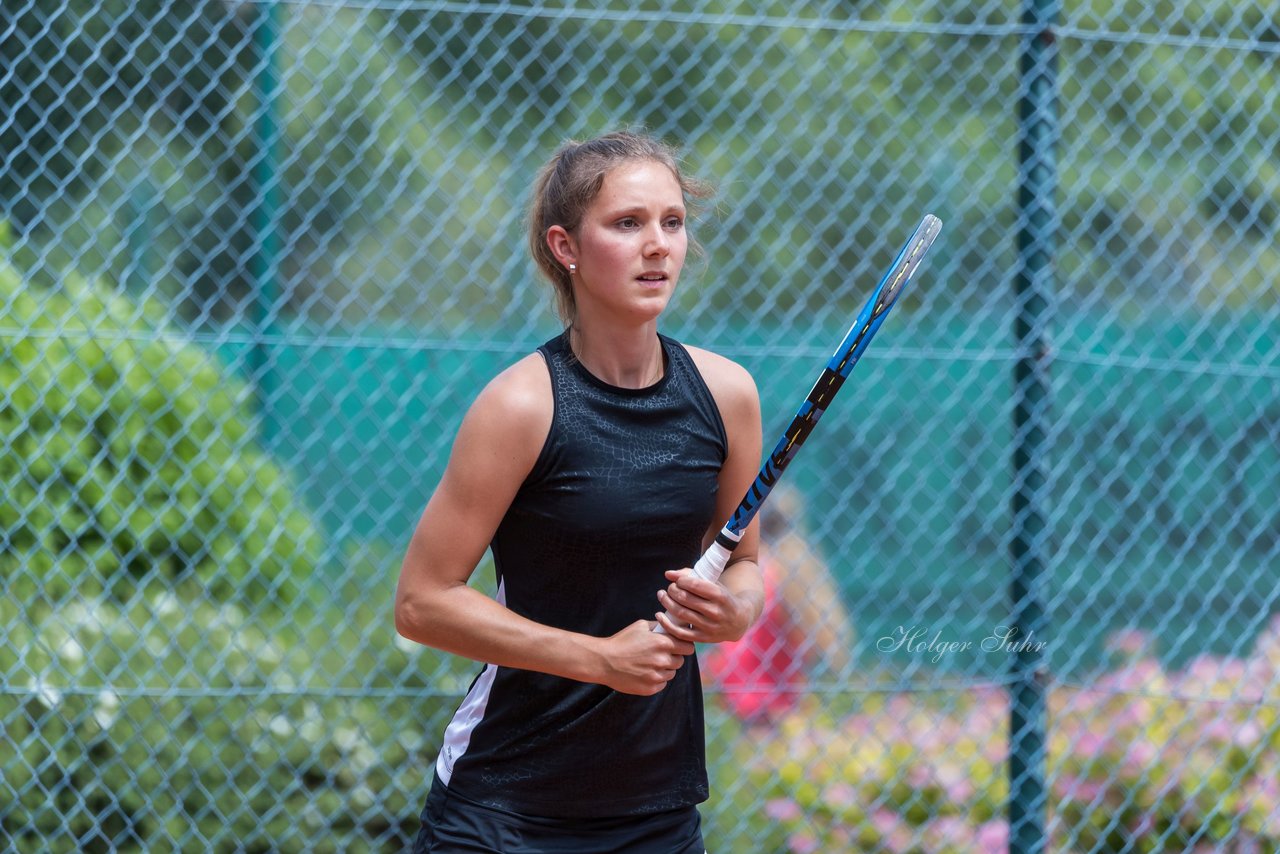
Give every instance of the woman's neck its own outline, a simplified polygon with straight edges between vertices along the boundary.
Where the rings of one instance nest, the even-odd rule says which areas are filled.
[[[626,329],[605,328],[603,324],[584,323],[580,318],[570,328],[569,342],[574,355],[592,375],[609,384],[622,388],[634,389],[645,388],[657,382],[664,373],[664,355],[657,333],[656,321]]]

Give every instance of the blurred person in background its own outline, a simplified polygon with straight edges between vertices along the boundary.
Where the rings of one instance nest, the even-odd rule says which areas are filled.
[[[804,521],[803,502],[800,492],[786,485],[776,486],[761,509],[760,565],[764,582],[765,606],[760,618],[740,640],[717,645],[708,652],[702,669],[708,685],[720,688],[722,701],[739,719],[750,725],[769,725],[797,708],[809,681],[817,676],[845,674],[850,663],[854,632],[839,591],[825,563],[815,553]]]

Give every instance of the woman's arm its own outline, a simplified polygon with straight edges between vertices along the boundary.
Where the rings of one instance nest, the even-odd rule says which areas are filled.
[[[540,356],[533,354],[502,373],[481,392],[462,422],[445,471],[416,528],[403,561],[395,599],[395,623],[398,633],[419,643],[484,662],[602,684],[626,693],[648,695],[661,691],[693,650],[692,643],[651,632],[652,623],[640,620],[609,638],[598,638],[545,626],[519,615],[467,584],[517,491],[534,464],[551,426],[553,403],[548,372]]]
[[[759,534],[757,521],[751,522],[717,583],[694,577],[690,568],[665,573],[672,583],[659,594],[659,602],[676,620],[661,612],[657,618],[667,632],[676,637],[695,642],[718,642],[740,639],[760,615],[764,605],[763,584],[758,563]],[[737,507],[759,471],[762,446],[759,396],[750,374],[734,362],[704,350],[689,347],[690,352],[719,409],[728,439],[728,452],[719,477],[716,507],[712,523],[704,537],[704,549],[711,543]]]

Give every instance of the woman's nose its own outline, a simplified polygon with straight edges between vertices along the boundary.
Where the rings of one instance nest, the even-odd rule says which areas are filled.
[[[664,255],[668,253],[669,249],[669,237],[660,224],[655,227],[650,228],[646,237],[645,249],[645,253],[649,255]]]

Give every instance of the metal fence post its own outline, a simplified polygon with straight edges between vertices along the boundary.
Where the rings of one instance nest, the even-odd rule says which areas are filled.
[[[1043,504],[1046,485],[1044,450],[1047,428],[1049,349],[1045,330],[1052,284],[1055,175],[1054,147],[1057,131],[1055,90],[1057,54],[1054,30],[1058,15],[1057,0],[1029,0],[1024,7],[1018,118],[1019,157],[1015,337],[1018,356],[1015,364],[1012,521],[1012,638],[1016,639],[1011,660],[1010,775],[1010,851],[1026,854],[1045,851],[1046,784],[1045,681],[1042,648],[1046,627],[1041,587],[1045,564],[1046,511]]]
[[[254,343],[249,358],[249,375],[257,390],[257,402],[264,439],[270,440],[271,433],[267,402],[272,391],[268,341],[275,311],[279,240],[277,232],[279,197],[279,142],[281,134],[277,102],[280,79],[277,57],[279,46],[279,11],[277,2],[269,0],[259,6],[253,32],[253,40],[258,66],[254,81],[258,109],[253,124],[253,147],[255,159],[252,165],[252,179],[255,192],[250,218],[250,228],[254,243],[250,257],[250,279],[254,295]]]

